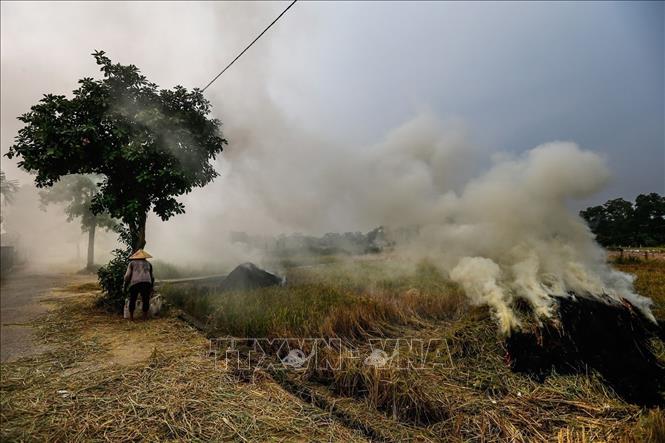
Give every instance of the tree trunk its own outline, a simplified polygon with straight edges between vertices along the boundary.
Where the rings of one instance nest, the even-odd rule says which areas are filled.
[[[137,246],[136,249],[142,249],[144,248],[146,244],[145,235],[145,220],[139,227],[137,242]]]
[[[94,222],[89,228],[88,233],[89,235],[88,239],[87,262],[87,269],[91,270],[94,265],[94,249],[95,235],[96,225]]]
[[[137,230],[134,237],[135,238],[134,251],[145,248],[146,242],[145,229],[146,227],[147,213],[141,217],[138,221],[137,226]]]

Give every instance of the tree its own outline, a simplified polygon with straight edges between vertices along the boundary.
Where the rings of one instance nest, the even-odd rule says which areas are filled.
[[[28,112],[18,118],[26,125],[19,131],[14,144],[6,155],[10,158],[20,157],[19,166],[36,174],[35,182],[38,187],[50,187],[66,174],[96,174],[102,177],[98,193],[92,198],[91,209],[94,214],[106,212],[112,217],[120,220],[127,226],[133,250],[143,248],[146,243],[145,227],[148,214],[151,210],[163,220],[184,212],[184,205],[175,198],[210,182],[218,175],[211,163],[227,142],[222,136],[220,120],[209,117],[211,107],[198,88],[190,92],[182,86],[159,90],[156,84],[149,82],[136,66],[115,64],[100,50],[92,53],[103,74],[103,79],[82,78],[71,99],[61,95],[47,94]]]
[[[628,245],[632,243],[632,228],[631,223],[633,215],[633,208],[632,203],[620,198],[607,201],[604,205],[591,207],[579,213],[588,223],[593,232],[596,234],[596,240],[602,245],[607,246]]]
[[[655,246],[665,244],[665,198],[655,193],[645,195],[643,194],[636,197],[635,204],[620,198],[607,201],[604,205],[591,207],[580,212],[580,216],[586,220],[591,230],[596,235],[596,239],[602,246]]]
[[[610,200],[603,205],[607,229],[608,231],[606,235],[611,238],[614,245],[630,245],[635,244],[635,233],[633,223],[634,212],[632,203],[620,198]]]
[[[635,199],[634,218],[634,223],[637,233],[638,243],[649,246],[654,245],[665,245],[665,196],[661,196],[656,193],[651,193],[646,195],[640,195]]]
[[[0,194],[4,199],[5,204],[13,202],[14,195],[18,190],[19,186],[17,180],[8,180],[6,176],[4,171],[0,171]]]
[[[8,204],[13,203],[14,197],[19,188],[18,181],[16,180],[8,180],[6,176],[4,171],[0,171],[0,195],[2,200],[5,205]],[[0,225],[2,222],[2,216],[0,213]],[[3,230],[4,233],[4,227]]]
[[[117,223],[106,213],[94,214],[91,209],[92,200],[99,191],[94,176],[80,175],[70,175],[64,177],[47,190],[40,191],[40,200],[43,206],[53,203],[58,204],[66,204],[65,211],[69,222],[78,218],[81,222],[81,230],[88,233],[87,263],[86,268],[91,271],[94,267],[94,253],[95,233],[97,228],[115,229]]]

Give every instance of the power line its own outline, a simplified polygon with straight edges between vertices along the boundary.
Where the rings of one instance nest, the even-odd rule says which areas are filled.
[[[296,2],[298,0],[294,0],[263,30],[242,52],[240,52],[237,56],[218,74],[200,91],[203,92],[214,82],[228,69],[257,41],[288,11]]]

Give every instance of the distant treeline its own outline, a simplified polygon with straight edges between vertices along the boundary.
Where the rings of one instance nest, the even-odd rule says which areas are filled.
[[[617,247],[622,246],[641,247],[665,246],[665,198],[656,193],[638,195],[634,204],[621,198],[610,200],[603,205],[590,207],[580,212],[580,216],[584,218],[595,235],[598,242],[605,247]]]
[[[288,256],[306,254],[322,255],[345,254],[359,254],[378,253],[394,247],[396,241],[415,236],[417,232],[416,228],[406,228],[391,230],[380,226],[366,233],[357,232],[335,233],[328,233],[320,237],[309,236],[298,233],[274,237],[250,235],[244,232],[231,232],[231,242],[245,244],[253,248],[262,250],[278,256]]]

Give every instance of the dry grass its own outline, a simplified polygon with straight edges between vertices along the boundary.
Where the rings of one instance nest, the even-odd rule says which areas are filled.
[[[665,442],[665,411],[659,408],[655,408],[642,416],[638,425],[634,430],[632,436],[636,442],[653,443]]]
[[[211,359],[204,357],[207,341],[199,334],[175,318],[158,319],[147,322],[132,323],[103,314],[94,308],[93,296],[88,294],[68,299],[67,304],[35,323],[39,336],[51,350],[41,356],[3,365],[0,386],[1,399],[2,441],[81,441],[175,440],[214,441],[328,441],[338,439],[360,441],[362,436],[338,424],[325,412],[296,400],[267,378],[254,384],[238,383],[234,376],[216,367]],[[124,337],[136,340],[135,347],[147,347],[150,351],[146,357],[130,363],[118,359],[112,347]]]
[[[432,439],[442,441],[492,441],[547,442],[560,435],[573,441],[619,441],[631,431],[642,411],[637,407],[624,402],[610,391],[595,374],[553,375],[541,383],[510,371],[504,361],[501,341],[496,337],[495,326],[488,314],[476,311],[476,318],[441,326],[437,329],[427,329],[411,332],[420,337],[445,337],[449,344],[454,367],[449,367],[447,353],[431,357],[427,361],[441,360],[442,366],[421,370],[404,370],[392,365],[379,369],[362,364],[358,359],[343,360],[342,370],[334,371],[312,370],[304,377],[328,387],[335,394],[356,398],[373,408],[380,410],[397,421],[426,428]],[[400,357],[408,357],[408,351],[401,350]]]
[[[76,293],[86,293],[94,291],[98,291],[100,288],[99,283],[95,281],[96,282],[88,282],[77,284],[73,284],[61,290],[60,292],[71,293],[69,294]]]
[[[371,262],[357,263],[340,262],[325,267],[297,268],[289,272],[286,286],[217,294],[207,289],[167,287],[160,289],[171,303],[207,324],[211,334],[250,337],[337,337],[352,340],[364,339],[369,336],[388,336],[400,333],[399,327],[422,324],[422,319],[457,319],[467,307],[466,299],[458,287],[450,283],[433,267],[424,263],[413,269],[405,269],[402,265]]]
[[[334,397],[351,399],[365,406],[365,411],[380,411],[391,421],[418,429],[421,437],[435,441],[492,441],[545,442],[638,441],[631,435],[659,436],[662,411],[641,409],[622,400],[594,373],[567,375],[552,374],[542,382],[511,372],[506,362],[504,345],[487,310],[468,306],[458,288],[448,282],[432,267],[424,263],[415,270],[378,262],[357,263],[339,262],[325,267],[296,268],[289,272],[289,287],[266,289],[244,294],[189,294],[211,314],[210,323],[218,333],[240,336],[297,337],[339,337],[352,344],[362,357],[370,353],[365,339],[379,337],[444,338],[449,346],[450,354],[432,356],[445,359],[440,367],[416,371],[401,370],[391,366],[379,369],[362,364],[363,358],[342,359],[342,370],[324,370],[313,368],[296,376],[302,386],[313,385],[326,390]],[[657,317],[665,318],[665,262],[620,266],[623,270],[637,274],[636,286],[639,292],[655,299]],[[409,350],[401,350],[398,358],[407,358]],[[363,422],[363,411],[361,407],[356,413]],[[451,370],[448,358],[455,364]]]
[[[249,377],[254,383],[239,382],[237,374],[215,369],[212,359],[201,356],[207,344],[201,335],[172,317],[134,324],[95,311],[89,294],[73,297],[61,311],[49,314],[37,327],[43,340],[52,348],[48,354],[2,366],[2,440],[146,440],[313,441],[354,441],[364,437],[341,423],[361,427],[369,438],[393,441],[548,442],[665,441],[665,415],[662,409],[641,409],[622,400],[594,373],[567,375],[550,374],[543,382],[509,371],[503,342],[486,308],[469,308],[459,291],[426,263],[414,269],[375,263],[338,263],[327,266],[290,270],[288,287],[224,295],[169,292],[170,298],[194,313],[209,315],[209,325],[219,333],[239,336],[340,337],[356,351],[352,358],[342,359],[341,370],[310,369],[287,373],[288,383],[278,374],[258,372]],[[398,369],[396,365],[417,351],[402,347],[386,369],[363,365],[363,358],[371,352],[366,339],[378,337],[444,339],[447,346],[431,351],[426,361],[442,363],[418,371]],[[665,313],[665,265],[651,262],[618,266],[637,275],[637,291],[654,299],[656,315],[662,320]],[[121,358],[122,338],[143,343],[151,352],[128,359]],[[273,379],[305,399],[304,403],[289,395]]]
[[[638,263],[624,264],[615,264],[614,266],[618,269],[636,276],[635,287],[639,294],[650,297],[654,302],[654,315],[661,320],[665,320],[665,260],[650,260],[648,261],[642,261]]]

